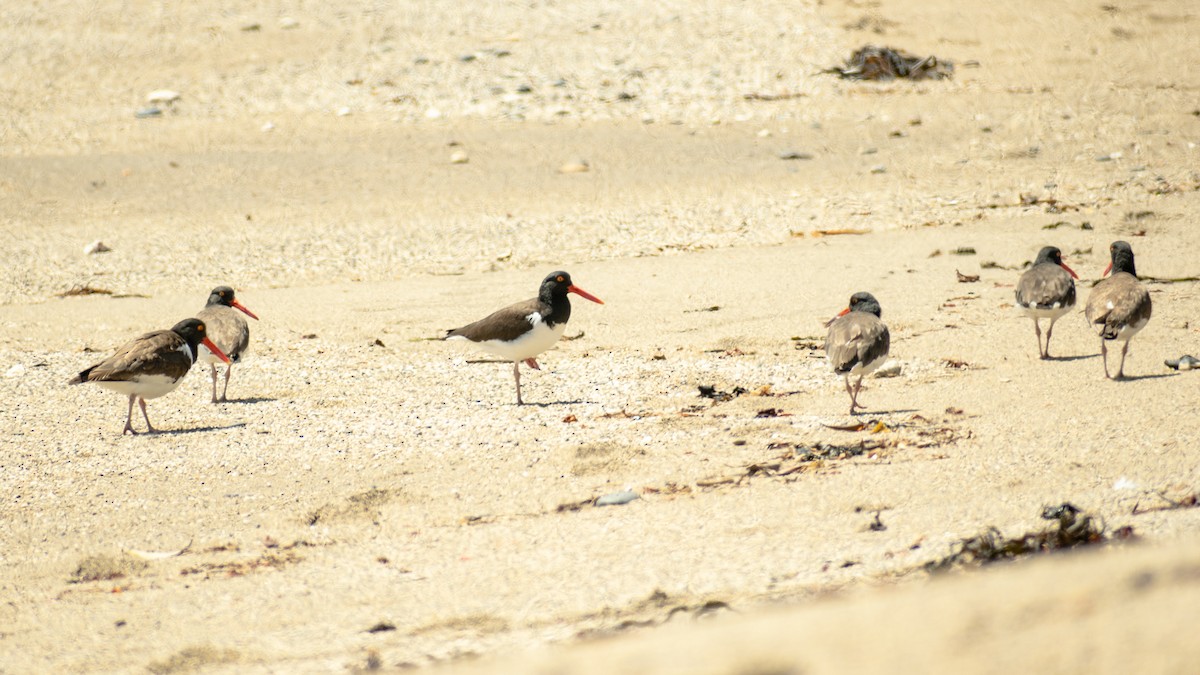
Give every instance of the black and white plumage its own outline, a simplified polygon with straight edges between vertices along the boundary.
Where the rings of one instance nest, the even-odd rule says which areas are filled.
[[[542,281],[537,298],[511,305],[463,327],[448,331],[445,340],[468,340],[478,347],[507,361],[513,361],[518,404],[523,404],[520,383],[519,366],[521,362],[536,370],[541,369],[534,358],[552,346],[561,338],[571,314],[571,305],[567,295],[572,292],[600,305],[604,302],[572,284],[571,276],[562,270],[549,275]]]
[[[1090,293],[1085,310],[1086,319],[1097,331],[1101,339],[1101,349],[1106,378],[1123,379],[1123,367],[1130,339],[1145,327],[1151,317],[1152,305],[1149,293],[1137,278],[1132,247],[1125,241],[1115,241],[1110,246],[1111,262],[1104,272],[1108,277],[1095,285]],[[1107,364],[1107,343],[1114,340],[1122,342],[1121,359],[1116,377],[1110,376]]]
[[[850,414],[854,414],[857,409],[866,409],[857,403],[857,396],[861,388],[863,378],[878,368],[886,361],[890,346],[890,336],[887,326],[881,321],[881,307],[874,296],[866,292],[859,292],[850,297],[849,306],[827,323],[828,329],[824,347],[830,365],[834,372],[844,376],[846,389],[851,398]],[[851,377],[859,378],[852,390],[850,383]]]
[[[145,401],[168,394],[176,388],[196,360],[198,346],[203,344],[219,357],[228,361],[227,357],[207,337],[205,324],[198,319],[192,318],[180,322],[171,329],[146,333],[123,345],[114,355],[80,372],[67,383],[72,385],[93,382],[104,388],[127,395],[129,399],[127,418],[123,433],[137,434],[131,423],[134,401],[139,402],[149,433],[157,432],[148,419]]]
[[[1060,248],[1047,246],[1040,250],[1032,266],[1020,276],[1015,293],[1017,304],[1034,322],[1040,358],[1050,359],[1049,344],[1055,322],[1073,308],[1076,302],[1076,290],[1074,280],[1078,278],[1075,272],[1063,262]],[[1045,344],[1043,348],[1039,319],[1049,318],[1049,325],[1046,331]]]
[[[204,308],[196,317],[205,322],[209,339],[228,357],[224,362],[227,363],[223,390],[219,399],[216,391],[218,378],[217,363],[223,362],[205,347],[199,350],[199,360],[211,365],[212,391],[212,403],[227,401],[227,392],[232,365],[239,362],[249,347],[249,326],[242,313],[257,320],[257,316],[236,300],[234,289],[228,286],[219,286],[212,290]]]

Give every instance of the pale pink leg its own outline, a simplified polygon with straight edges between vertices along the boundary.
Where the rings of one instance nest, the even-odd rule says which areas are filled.
[[[852,394],[852,403],[850,412],[853,416],[856,408],[862,410],[866,410],[864,407],[857,403],[857,396],[861,389],[863,377],[860,375]]]
[[[159,431],[151,425],[148,416],[146,409],[146,404],[145,399],[139,398],[139,403],[148,428],[148,433],[158,433]]]
[[[133,428],[131,423],[133,406],[137,395],[133,394],[129,394],[129,404],[126,423],[122,434],[128,433],[135,436],[137,433]]]

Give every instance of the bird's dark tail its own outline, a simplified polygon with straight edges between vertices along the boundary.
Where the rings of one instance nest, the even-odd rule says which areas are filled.
[[[78,385],[87,382],[93,368],[88,368],[74,376],[68,383],[68,385]]]

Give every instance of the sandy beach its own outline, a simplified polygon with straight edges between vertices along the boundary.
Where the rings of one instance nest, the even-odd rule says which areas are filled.
[[[1200,616],[1200,375],[1163,364],[1199,350],[1200,70],[1189,67],[1200,11],[1184,0],[1137,4],[986,2],[695,2],[309,4],[50,2],[0,8],[0,329],[0,672],[297,673],[426,670],[449,673],[707,673],[727,675],[871,672],[1188,673],[1200,657],[1192,627]],[[138,335],[195,315],[221,283],[256,313],[248,357],[233,368],[228,403],[211,404],[208,367],[196,365],[175,392],[147,404],[159,435],[121,435],[126,397],[68,379]],[[605,305],[576,300],[564,338],[521,377],[526,405],[516,406],[511,365],[438,337],[507,304],[534,296],[543,276],[561,268]],[[1081,310],[1117,239],[1131,243],[1154,316],[1132,342],[1122,382],[1105,380],[1098,339]],[[857,417],[822,351],[826,322],[859,290],[878,297],[891,335],[892,376],[866,379]],[[1079,305],[1055,325],[1051,361],[1039,360],[1032,323],[1013,304],[1016,280],[1043,245],[1058,246],[1078,276]],[[934,567],[982,533],[1005,539],[1055,528],[1042,511],[1068,502],[1088,514],[1107,543],[1005,562]],[[863,44],[886,45],[955,64],[948,80],[855,82],[827,73]],[[597,498],[630,491],[636,500],[596,507]]]

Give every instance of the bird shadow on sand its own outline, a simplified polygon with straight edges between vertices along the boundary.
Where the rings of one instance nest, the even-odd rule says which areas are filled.
[[[273,402],[277,400],[276,398],[268,397],[246,397],[248,398],[228,399],[224,401],[220,401],[217,403],[244,404],[252,404],[269,402]]]
[[[561,401],[537,402],[526,402],[520,405],[526,407],[538,407],[545,408],[568,405],[591,404],[596,404],[596,402],[587,401],[576,399],[575,400]]]
[[[882,415],[903,414],[920,412],[920,409],[870,409],[861,409],[852,415],[856,417],[875,415]]]
[[[248,426],[243,422],[233,424],[220,426],[206,426],[182,429],[164,430],[161,429],[151,436],[171,436],[196,433],[200,433],[233,429]],[[145,435],[144,432],[138,435]]]
[[[1052,356],[1044,360],[1052,362],[1070,362],[1091,359],[1100,357],[1100,354],[1096,353],[1090,354],[1068,356]]]
[[[1155,379],[1177,377],[1181,373],[1173,372],[1171,373],[1164,373],[1147,375],[1133,376],[1126,375],[1119,379],[1112,380],[1116,382],[1131,382],[1143,380],[1150,380]]]

